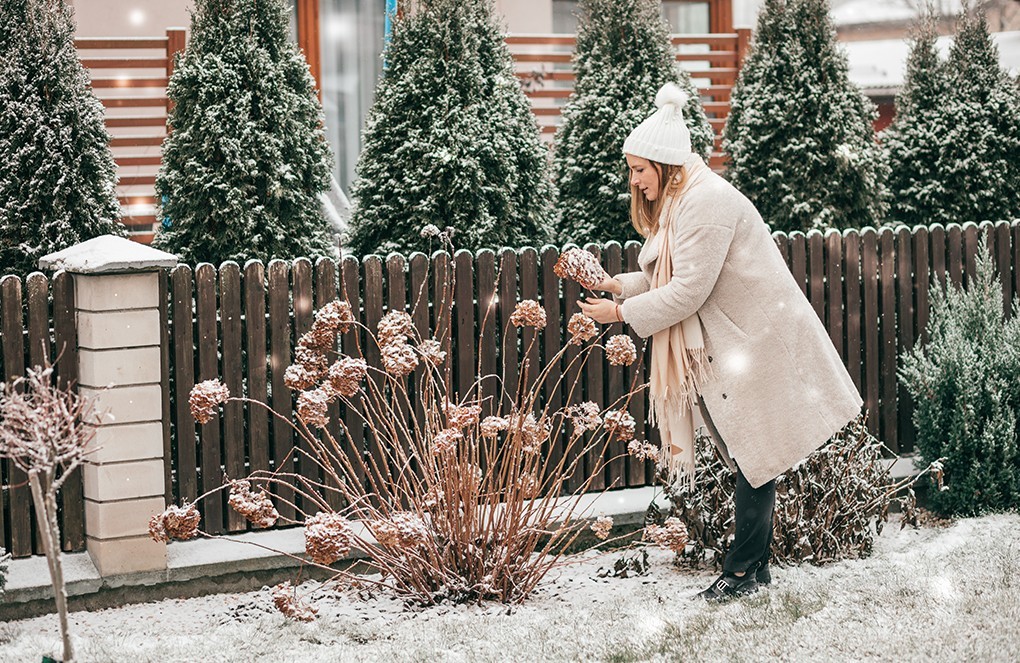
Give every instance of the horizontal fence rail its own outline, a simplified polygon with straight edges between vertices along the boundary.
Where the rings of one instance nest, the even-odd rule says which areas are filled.
[[[362,324],[373,330],[387,310],[408,310],[422,338],[451,335],[453,392],[461,395],[480,375],[496,375],[512,386],[525,369],[533,376],[570,339],[565,327],[582,292],[576,282],[562,281],[551,272],[560,250],[549,246],[537,249],[421,254],[327,260],[237,264],[180,266],[165,275],[169,343],[172,482],[168,482],[167,501],[191,500],[222,482],[258,469],[291,471],[318,482],[316,466],[302,466],[300,455],[291,451],[300,442],[285,423],[269,417],[263,408],[231,403],[220,418],[198,427],[188,411],[187,396],[195,382],[222,376],[230,391],[268,404],[285,417],[292,416],[295,401],[282,382],[296,339],[310,328],[314,310],[337,297],[348,300]],[[1004,310],[1020,288],[1020,221],[942,226],[774,234],[775,244],[824,325],[864,399],[870,430],[898,454],[914,450],[913,403],[896,381],[897,356],[923,342],[930,311],[930,283],[966,285],[973,277],[979,242],[988,244],[1002,280]],[[571,367],[568,379],[579,376],[580,386],[569,402],[593,400],[605,408],[648,378],[643,359],[630,367],[613,367],[597,351],[585,365]],[[356,414],[334,404],[329,428],[347,454],[379,455]],[[638,486],[652,482],[652,465],[629,458],[614,460],[592,488]],[[639,243],[585,247],[599,257],[609,273],[638,270]],[[203,504],[206,529],[211,532],[241,531],[251,526],[227,509],[223,495]],[[516,329],[507,320],[520,299],[536,299],[546,308],[549,324],[542,330]],[[360,332],[350,331],[339,340],[339,351],[379,365],[379,350]],[[648,405],[642,391],[627,406],[640,425],[638,435],[657,443],[657,432],[645,423]],[[554,390],[555,376],[548,377],[542,395],[551,410],[569,404],[565,386]],[[452,320],[439,315],[444,297],[453,297]],[[570,347],[558,368],[566,371],[580,350]],[[456,274],[456,289],[446,293],[442,274]],[[562,454],[564,440],[551,440],[546,453]],[[295,510],[280,499],[280,514],[293,519]],[[412,306],[423,287],[430,306]],[[496,395],[495,384],[482,382],[482,396]],[[623,324],[609,325],[608,334],[625,333]],[[278,497],[293,502],[293,492],[282,488]],[[350,429],[350,437],[340,437],[340,420]],[[595,466],[596,458],[585,458],[585,471]],[[608,450],[611,456],[623,451],[619,445]]]
[[[72,276],[60,271],[51,279],[40,273],[30,274],[25,280],[11,274],[0,279],[0,368],[4,380],[9,382],[25,375],[26,367],[54,365],[58,386],[76,385],[78,378],[78,361],[76,327],[74,317],[74,292]],[[0,466],[0,544],[18,558],[43,553],[27,477],[8,460],[2,460]],[[69,476],[62,487],[58,507],[58,516],[62,539],[62,549],[67,552],[84,550],[84,504],[81,469]]]

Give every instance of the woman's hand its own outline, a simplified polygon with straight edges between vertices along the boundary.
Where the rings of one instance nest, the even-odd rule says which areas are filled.
[[[605,299],[587,299],[577,302],[583,313],[598,323],[605,324],[620,322],[621,320],[618,316],[618,305],[612,301]]]
[[[617,296],[622,295],[622,285],[620,281],[614,277],[608,277],[596,285],[594,289],[610,293]]]

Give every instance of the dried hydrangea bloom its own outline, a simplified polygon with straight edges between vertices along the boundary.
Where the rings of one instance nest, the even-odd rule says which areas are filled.
[[[328,369],[329,361],[325,353],[319,349],[315,348],[299,343],[295,350],[295,356],[294,363],[301,365],[311,374],[315,375],[316,380],[321,379]]]
[[[390,374],[400,378],[405,377],[415,370],[418,364],[419,360],[418,356],[410,345],[402,342],[400,343],[393,343],[386,345],[381,348],[381,358],[384,369]]]
[[[452,428],[448,428],[437,433],[434,439],[433,453],[438,454],[442,454],[453,451],[457,448],[458,443],[463,437],[462,431]]]
[[[345,556],[351,550],[351,528],[350,521],[340,514],[333,512],[321,512],[306,519],[304,532],[306,555],[316,563],[328,566]]]
[[[294,391],[302,391],[313,387],[317,384],[318,378],[316,374],[309,372],[302,364],[293,364],[286,369],[284,373],[284,383],[286,387]]]
[[[304,334],[299,338],[298,345],[300,347],[308,348],[317,352],[325,354],[329,351],[334,350],[336,338],[336,330],[316,320],[309,331]]]
[[[611,532],[613,525],[613,519],[608,516],[599,516],[590,527],[596,537],[601,540],[606,540]]]
[[[208,423],[216,415],[219,405],[227,401],[230,396],[229,390],[219,379],[211,379],[196,384],[190,392],[189,403],[191,413],[195,420],[202,424]]]
[[[185,503],[181,506],[169,505],[162,513],[152,516],[149,522],[149,534],[152,539],[159,542],[168,542],[172,540],[186,540],[194,538],[197,534],[201,517],[199,512],[193,504]]]
[[[635,439],[628,444],[628,454],[634,457],[638,460],[649,460],[654,461],[658,459],[659,455],[659,447],[647,442],[642,442]]]
[[[380,321],[377,328],[378,332],[378,341],[381,347],[393,344],[403,344],[414,332],[413,322],[409,314],[403,311],[392,310],[385,315]]]
[[[604,420],[606,429],[609,433],[611,438],[622,441],[628,441],[634,438],[636,426],[635,420],[628,412],[620,410],[612,410],[606,413]]]
[[[562,279],[574,280],[586,288],[593,289],[604,280],[608,278],[608,273],[604,270],[595,256],[588,251],[578,248],[573,248],[564,252],[556,262],[553,269],[554,273]]]
[[[515,415],[511,424],[514,431],[520,431],[520,438],[523,452],[531,454],[538,453],[541,449],[542,443],[548,438],[551,433],[551,426],[547,420],[543,417],[542,421],[537,421],[533,413],[529,413],[525,416]]]
[[[635,362],[637,358],[637,351],[633,341],[629,335],[623,334],[619,334],[611,337],[606,344],[606,357],[610,364],[617,366],[629,365]]]
[[[444,409],[448,422],[450,428],[462,429],[470,427],[478,424],[481,412],[481,407],[477,405],[459,405],[447,402]]]
[[[297,416],[305,425],[320,428],[325,428],[329,420],[327,409],[331,396],[330,392],[322,388],[300,392],[297,402]]]
[[[420,236],[423,238],[433,238],[438,237],[441,233],[440,229],[436,225],[432,224],[427,224],[423,226],[420,232]]]
[[[518,303],[510,317],[510,322],[517,327],[525,326],[539,328],[544,328],[547,323],[545,310],[537,301],[528,299]]]
[[[523,498],[528,499],[532,499],[538,496],[541,488],[541,484],[537,477],[534,473],[527,473],[521,475],[518,480],[518,488]]]
[[[579,345],[586,341],[596,337],[598,334],[598,329],[594,320],[582,313],[573,314],[568,323],[568,332],[572,335],[568,344],[575,345]]]
[[[487,438],[496,438],[499,432],[507,430],[510,425],[510,419],[506,417],[492,416],[488,416],[479,424],[479,431],[481,436]]]
[[[347,397],[355,395],[360,388],[361,383],[367,376],[368,369],[366,361],[360,358],[344,357],[330,366],[327,374],[330,386],[337,394]]]
[[[315,324],[330,330],[333,334],[340,333],[346,333],[355,321],[350,304],[346,301],[334,300],[321,307],[315,314]]]
[[[644,538],[662,547],[667,548],[678,554],[683,553],[688,541],[688,529],[678,517],[668,517],[662,526],[651,525],[645,526]]]
[[[417,514],[410,512],[394,512],[388,519],[371,521],[369,526],[379,544],[384,547],[399,551],[413,549],[425,543],[428,537],[428,532],[426,524]]]
[[[303,603],[297,599],[294,589],[289,581],[286,581],[273,587],[271,593],[273,598],[274,604],[279,611],[287,617],[299,621],[310,622],[315,620],[317,613],[317,609],[313,606]]]
[[[445,361],[447,356],[446,352],[442,350],[442,347],[439,341],[433,339],[429,339],[422,342],[419,346],[419,351],[426,362],[433,366],[441,366]]]
[[[567,408],[566,413],[567,417],[570,418],[574,428],[572,435],[577,437],[588,431],[597,430],[603,423],[599,406],[593,402],[589,401]]]
[[[229,506],[242,515],[257,527],[264,528],[273,526],[279,518],[279,514],[266,492],[262,489],[257,493],[252,493],[250,481],[245,480],[232,481],[228,501]]]

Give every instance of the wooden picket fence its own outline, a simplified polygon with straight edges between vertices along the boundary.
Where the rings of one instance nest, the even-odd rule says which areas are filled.
[[[221,377],[231,391],[267,404],[289,420],[293,412],[293,395],[282,383],[297,338],[311,327],[314,309],[340,296],[352,304],[362,324],[373,330],[387,310],[409,310],[421,337],[448,337],[451,341],[453,390],[461,394],[480,375],[495,375],[511,386],[527,366],[530,376],[569,339],[565,326],[582,292],[576,284],[559,280],[551,271],[559,252],[558,248],[422,254],[330,260],[236,264],[183,266],[162,273],[164,336],[164,404],[170,420],[166,428],[167,467],[166,500],[190,500],[222,483],[224,475],[235,479],[255,470],[284,469],[318,481],[318,468],[290,451],[302,442],[285,422],[269,416],[265,408],[230,403],[220,418],[199,427],[188,412],[187,396],[196,381]],[[913,404],[896,379],[897,356],[926,339],[931,283],[964,285],[973,277],[979,244],[985,242],[994,257],[1002,283],[1004,310],[1020,290],[1020,221],[1011,222],[781,234],[774,235],[777,246],[823,324],[864,398],[871,430],[897,453],[909,453],[914,448]],[[7,380],[23,374],[26,366],[55,360],[60,383],[75,383],[77,362],[71,278],[62,272],[50,279],[40,274],[0,279],[0,369]],[[0,543],[18,556],[40,554],[25,478],[7,463],[1,464]],[[592,400],[606,406],[647,378],[643,360],[630,367],[612,367],[595,351],[585,365],[572,368],[566,382],[581,381],[572,401]],[[347,454],[380,454],[355,412],[332,405],[330,430]],[[65,483],[61,514],[64,550],[84,549],[83,504],[80,475]],[[625,458],[613,461],[593,488],[647,485],[652,479],[650,465]],[[205,530],[214,533],[242,531],[250,527],[217,496],[202,502]],[[610,273],[637,269],[638,243],[589,246]],[[518,329],[506,323],[518,300],[536,299],[546,308],[549,324],[543,330]],[[339,350],[379,365],[379,350],[359,332],[350,331],[339,340]],[[565,389],[553,389],[555,377],[547,379],[544,396],[551,409],[568,404]],[[641,393],[628,404],[636,421],[645,422],[647,404]],[[442,316],[444,297],[453,297],[453,318]],[[565,370],[580,350],[572,346],[558,368]],[[494,379],[482,382],[482,396],[497,394]],[[563,439],[552,441],[548,453],[563,454]],[[642,424],[640,434],[657,443],[655,430]],[[296,510],[280,502],[280,513],[292,519]],[[451,274],[456,275],[455,291],[444,293]],[[585,458],[582,467],[589,471],[599,459]],[[412,306],[421,291],[428,306]],[[341,436],[340,420],[352,431],[349,437]],[[610,334],[625,332],[623,325],[610,325]],[[285,488],[279,496],[293,500]]]
[[[288,419],[293,411],[292,395],[281,382],[295,339],[310,328],[314,309],[339,296],[350,302],[363,324],[373,330],[387,310],[409,310],[422,337],[451,335],[453,390],[462,394],[480,375],[495,375],[514,386],[524,367],[541,367],[569,338],[565,328],[581,293],[576,283],[560,281],[551,271],[560,251],[552,247],[447,254],[354,258],[307,261],[236,264],[179,266],[168,275],[173,429],[173,481],[168,486],[167,500],[190,499],[220,484],[224,475],[237,478],[257,469],[283,468],[319,481],[317,468],[293,458],[294,435],[286,423],[271,419],[263,408],[230,404],[221,419],[197,428],[188,411],[187,395],[195,381],[222,376],[231,391],[266,403]],[[871,430],[898,454],[913,451],[912,403],[896,379],[897,356],[925,339],[931,282],[963,284],[973,275],[978,246],[984,237],[999,267],[1005,308],[1020,288],[1020,221],[927,227],[774,234],[777,246],[829,334],[866,402]],[[592,400],[605,406],[647,379],[643,362],[625,368],[609,366],[596,351],[585,365],[573,368],[568,384],[579,374],[582,386],[572,400]],[[348,453],[379,454],[356,415],[333,405],[331,431]],[[647,485],[652,479],[650,465],[628,459],[613,461],[594,488]],[[586,247],[600,257],[609,273],[637,269],[638,242]],[[543,304],[550,322],[544,330],[518,330],[506,323],[518,300],[531,298]],[[210,532],[239,531],[249,526],[217,496],[205,505],[205,525]],[[378,349],[352,331],[340,340],[340,350],[379,365]],[[444,274],[456,274],[453,320],[442,319]],[[544,397],[552,408],[567,404],[565,390],[554,390],[551,376]],[[641,394],[628,404],[638,422],[646,421],[646,401]],[[423,287],[432,306],[411,306]],[[571,347],[559,369],[564,370],[579,351]],[[494,383],[482,384],[482,396],[496,394]],[[562,453],[562,440],[553,440],[548,453]],[[340,435],[340,419],[352,430],[349,439]],[[647,427],[639,433],[656,442],[655,430]],[[293,518],[295,509],[282,505],[281,514]],[[610,334],[623,333],[623,325],[610,325]],[[597,459],[588,458],[583,466],[592,468]]]
[[[30,274],[25,280],[11,274],[0,279],[0,373],[6,382],[24,376],[26,366],[39,366],[48,363],[55,367],[57,384],[61,386],[76,384],[78,364],[74,307],[74,290],[71,276],[61,271],[51,279],[40,273]],[[17,468],[7,459],[0,466],[0,545],[17,557],[43,553],[26,474]],[[66,480],[62,489],[58,511],[64,552],[84,550],[84,503],[81,473],[79,469]]]

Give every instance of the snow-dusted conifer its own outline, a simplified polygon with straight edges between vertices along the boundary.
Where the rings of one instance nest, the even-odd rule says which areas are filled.
[[[385,54],[386,64],[367,123],[353,193],[355,209],[344,247],[357,254],[426,248],[428,242],[419,235],[424,226],[454,227],[456,246],[470,249],[543,243],[549,237],[552,187],[548,177],[548,150],[540,141],[537,123],[513,69],[513,63],[489,0],[423,0],[416,9],[397,18]]]
[[[876,225],[885,217],[885,181],[888,167],[876,142],[872,122],[877,110],[849,79],[846,53],[837,45],[835,29],[828,12],[828,0],[765,0],[759,16],[756,35],[731,96],[731,109],[724,132],[723,149],[730,154],[729,178],[733,184],[752,200],[773,229],[787,231]]]
[[[189,44],[178,61],[167,91],[175,106],[168,120],[172,130],[164,143],[163,164],[157,176],[156,189],[161,198],[162,227],[153,245],[177,254],[186,262],[306,257],[333,254],[331,228],[321,211],[318,195],[329,189],[332,158],[324,134],[322,111],[306,61],[288,37],[288,9],[282,0],[196,0]]]
[[[555,137],[554,177],[559,195],[558,239],[562,242],[600,242],[638,238],[629,221],[630,196],[627,167],[621,151],[624,140],[631,130],[653,111],[655,94],[664,83],[672,81],[688,92],[690,97],[683,113],[691,133],[693,151],[708,159],[714,140],[714,133],[706,117],[699,95],[688,74],[677,66],[669,36],[668,26],[662,18],[659,0],[581,0],[574,66],[576,77],[575,89],[562,112],[564,120]]]
[[[998,51],[990,36],[983,11],[965,9],[957,24],[957,32],[949,55],[950,95],[948,100],[939,171],[947,191],[944,203],[944,216],[956,222],[1011,219],[1020,217],[1020,100],[1015,83],[1000,65]]]
[[[0,119],[0,274],[16,273],[23,275],[36,269],[38,257],[103,234],[124,235],[115,191],[116,171],[103,118],[103,108],[89,86],[89,76],[81,64],[73,42],[75,29],[72,10],[65,3],[52,0],[0,0]]]
[[[903,87],[896,101],[896,113],[892,123],[882,136],[882,143],[888,154],[889,166],[890,220],[912,225],[955,221],[947,212],[945,205],[947,178],[941,167],[940,152],[948,130],[946,112],[949,90],[947,73],[936,49],[936,16],[930,11],[921,16],[914,28]]]

